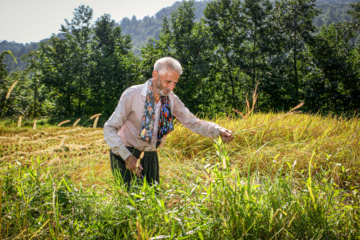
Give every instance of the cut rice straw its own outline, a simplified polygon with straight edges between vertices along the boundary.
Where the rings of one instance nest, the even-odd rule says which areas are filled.
[[[235,109],[232,110],[234,111],[240,115],[246,120],[251,114],[254,110],[255,106],[258,96],[257,92],[257,88],[259,84],[259,82],[258,82],[255,87],[254,91],[252,95],[252,105],[250,108],[250,103],[247,97],[246,98],[246,111],[245,115],[241,112]]]
[[[97,113],[99,114],[96,114],[90,117],[90,119],[92,119],[101,115],[101,113]]]
[[[17,81],[15,81],[11,86],[8,91],[5,98],[8,99],[10,98],[10,95],[13,89],[17,83]]]
[[[21,127],[22,117],[23,116],[19,116],[18,123],[17,122],[17,127]]]
[[[73,127],[76,127],[80,120],[80,118],[78,119],[74,122]]]
[[[96,116],[93,126],[94,130],[97,126],[97,124],[99,119],[99,115],[97,116]]]
[[[70,122],[70,120],[66,120],[61,122],[56,126],[60,126],[66,123]]]
[[[66,136],[65,135],[61,142],[59,146],[60,147],[62,147],[64,145],[65,139],[68,137]]]

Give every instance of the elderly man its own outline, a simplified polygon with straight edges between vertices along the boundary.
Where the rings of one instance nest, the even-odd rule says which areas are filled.
[[[130,187],[130,182],[135,176],[139,177],[145,177],[148,183],[151,185],[159,181],[159,166],[157,153],[157,149],[163,145],[168,134],[174,129],[173,122],[175,116],[185,127],[198,134],[208,137],[215,138],[220,135],[225,143],[233,140],[232,132],[219,126],[214,123],[201,120],[196,117],[190,112],[173,92],[176,85],[182,72],[182,67],[178,61],[170,57],[165,57],[156,61],[151,79],[141,85],[132,86],[124,91],[114,112],[104,126],[104,136],[105,140],[110,147],[110,160],[112,170],[115,176],[120,175],[127,186]],[[141,156],[140,164],[136,163]]]

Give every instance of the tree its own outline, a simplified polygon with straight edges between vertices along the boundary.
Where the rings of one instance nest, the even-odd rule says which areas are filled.
[[[304,50],[305,43],[311,39],[312,35],[316,28],[313,24],[313,18],[319,14],[320,10],[316,9],[315,0],[283,0],[275,3],[275,9],[274,13],[276,22],[279,30],[286,35],[287,39],[287,44],[286,48],[291,52],[292,56],[292,65],[293,63],[291,81],[293,85],[293,104],[298,103],[299,99],[300,82],[299,78],[298,63],[299,60],[301,51]]]
[[[319,34],[311,42],[309,50],[312,56],[312,60],[317,70],[317,78],[312,78],[307,91],[307,97],[310,102],[323,102],[322,109],[339,113],[344,111],[360,109],[360,82],[359,45],[354,45],[351,40],[355,36],[355,32],[348,26],[352,23],[340,23],[338,24],[333,24],[327,27],[323,26]]]
[[[121,94],[126,88],[135,83],[139,83],[140,73],[137,65],[137,61],[133,54],[130,52],[131,46],[131,38],[127,35],[122,35],[122,31],[120,26],[116,26],[115,21],[111,19],[110,15],[105,14],[98,19],[95,23],[94,30],[94,40],[91,46],[93,63],[91,68],[91,72],[89,80],[90,84],[90,90],[88,98],[91,107],[86,108],[88,112],[101,112],[105,114],[110,115],[115,107]]]
[[[271,17],[272,4],[267,0],[245,0],[242,9],[245,19],[244,23],[244,27],[247,32],[246,36],[246,41],[248,46],[247,55],[249,59],[246,64],[245,68],[247,73],[251,78],[251,84],[247,90],[254,89],[255,85],[259,80],[259,77],[257,71],[265,68],[265,61],[268,54],[271,50],[271,36],[273,35],[271,25],[271,20],[273,20]]]
[[[91,39],[92,30],[91,27],[91,21],[93,17],[93,10],[88,6],[81,5],[76,10],[75,8],[74,17],[71,21],[65,20],[66,24],[61,26],[61,30],[65,35],[66,39],[67,39],[70,46],[72,52],[74,53],[71,57],[71,61],[73,65],[73,76],[76,84],[77,98],[77,114],[85,115],[84,113],[86,106],[89,84],[87,80],[89,76],[89,67],[91,63],[89,43]]]
[[[214,58],[214,65],[221,74],[219,77],[221,82],[228,82],[230,85],[230,89],[227,89],[226,84],[223,87],[224,97],[223,101],[228,101],[233,108],[238,108],[241,97],[240,97],[239,92],[244,91],[244,81],[241,81],[241,69],[244,65],[244,60],[242,57],[245,51],[245,47],[244,42],[246,38],[246,32],[244,28],[244,16],[240,14],[241,8],[241,1],[235,0],[234,1],[228,0],[219,0],[208,3],[208,4],[204,12],[205,18],[205,23],[209,26],[209,30],[211,34],[211,38],[213,42]],[[230,90],[230,94],[227,93]]]
[[[150,79],[154,63],[158,59],[165,56],[171,56],[179,60],[183,68],[183,73],[175,90],[176,93],[189,109],[194,112],[198,112],[203,110],[204,106],[208,107],[208,103],[211,99],[207,93],[210,88],[209,83],[207,78],[210,71],[211,62],[209,57],[210,41],[209,28],[202,23],[195,23],[195,17],[193,5],[194,1],[184,2],[180,4],[178,9],[172,15],[170,21],[164,16],[162,30],[158,40],[152,39],[142,50],[142,63],[144,71],[143,75]],[[207,81],[206,85],[203,83]]]

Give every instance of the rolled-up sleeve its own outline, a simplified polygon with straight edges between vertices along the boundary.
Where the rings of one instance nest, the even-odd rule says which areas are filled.
[[[131,110],[131,95],[126,90],[122,95],[117,106],[115,110],[104,126],[103,132],[104,138],[106,142],[110,147],[113,153],[120,156],[125,160],[131,155],[130,151],[126,148],[125,144],[118,134],[118,132],[125,123],[129,114]]]
[[[207,137],[214,138],[218,137],[222,128],[218,125],[212,122],[209,122],[199,119],[189,111],[177,96],[175,94],[174,98],[173,115],[187,128],[193,132],[201,135]]]

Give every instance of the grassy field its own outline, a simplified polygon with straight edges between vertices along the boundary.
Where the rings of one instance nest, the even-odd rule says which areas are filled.
[[[1,173],[0,188],[0,239],[223,239],[360,239],[359,193],[360,177],[360,122],[358,117],[346,118],[318,115],[269,113],[251,115],[247,119],[218,117],[217,123],[235,132],[235,140],[230,144],[224,144],[218,139],[210,139],[194,134],[177,123],[165,146],[159,150],[161,183],[153,188],[144,184],[135,185],[129,193],[114,181],[109,162],[109,149],[104,141],[101,128],[81,127],[71,127],[71,122],[60,127],[44,125],[34,130],[30,126],[19,128],[8,122],[0,127],[0,169]]]

